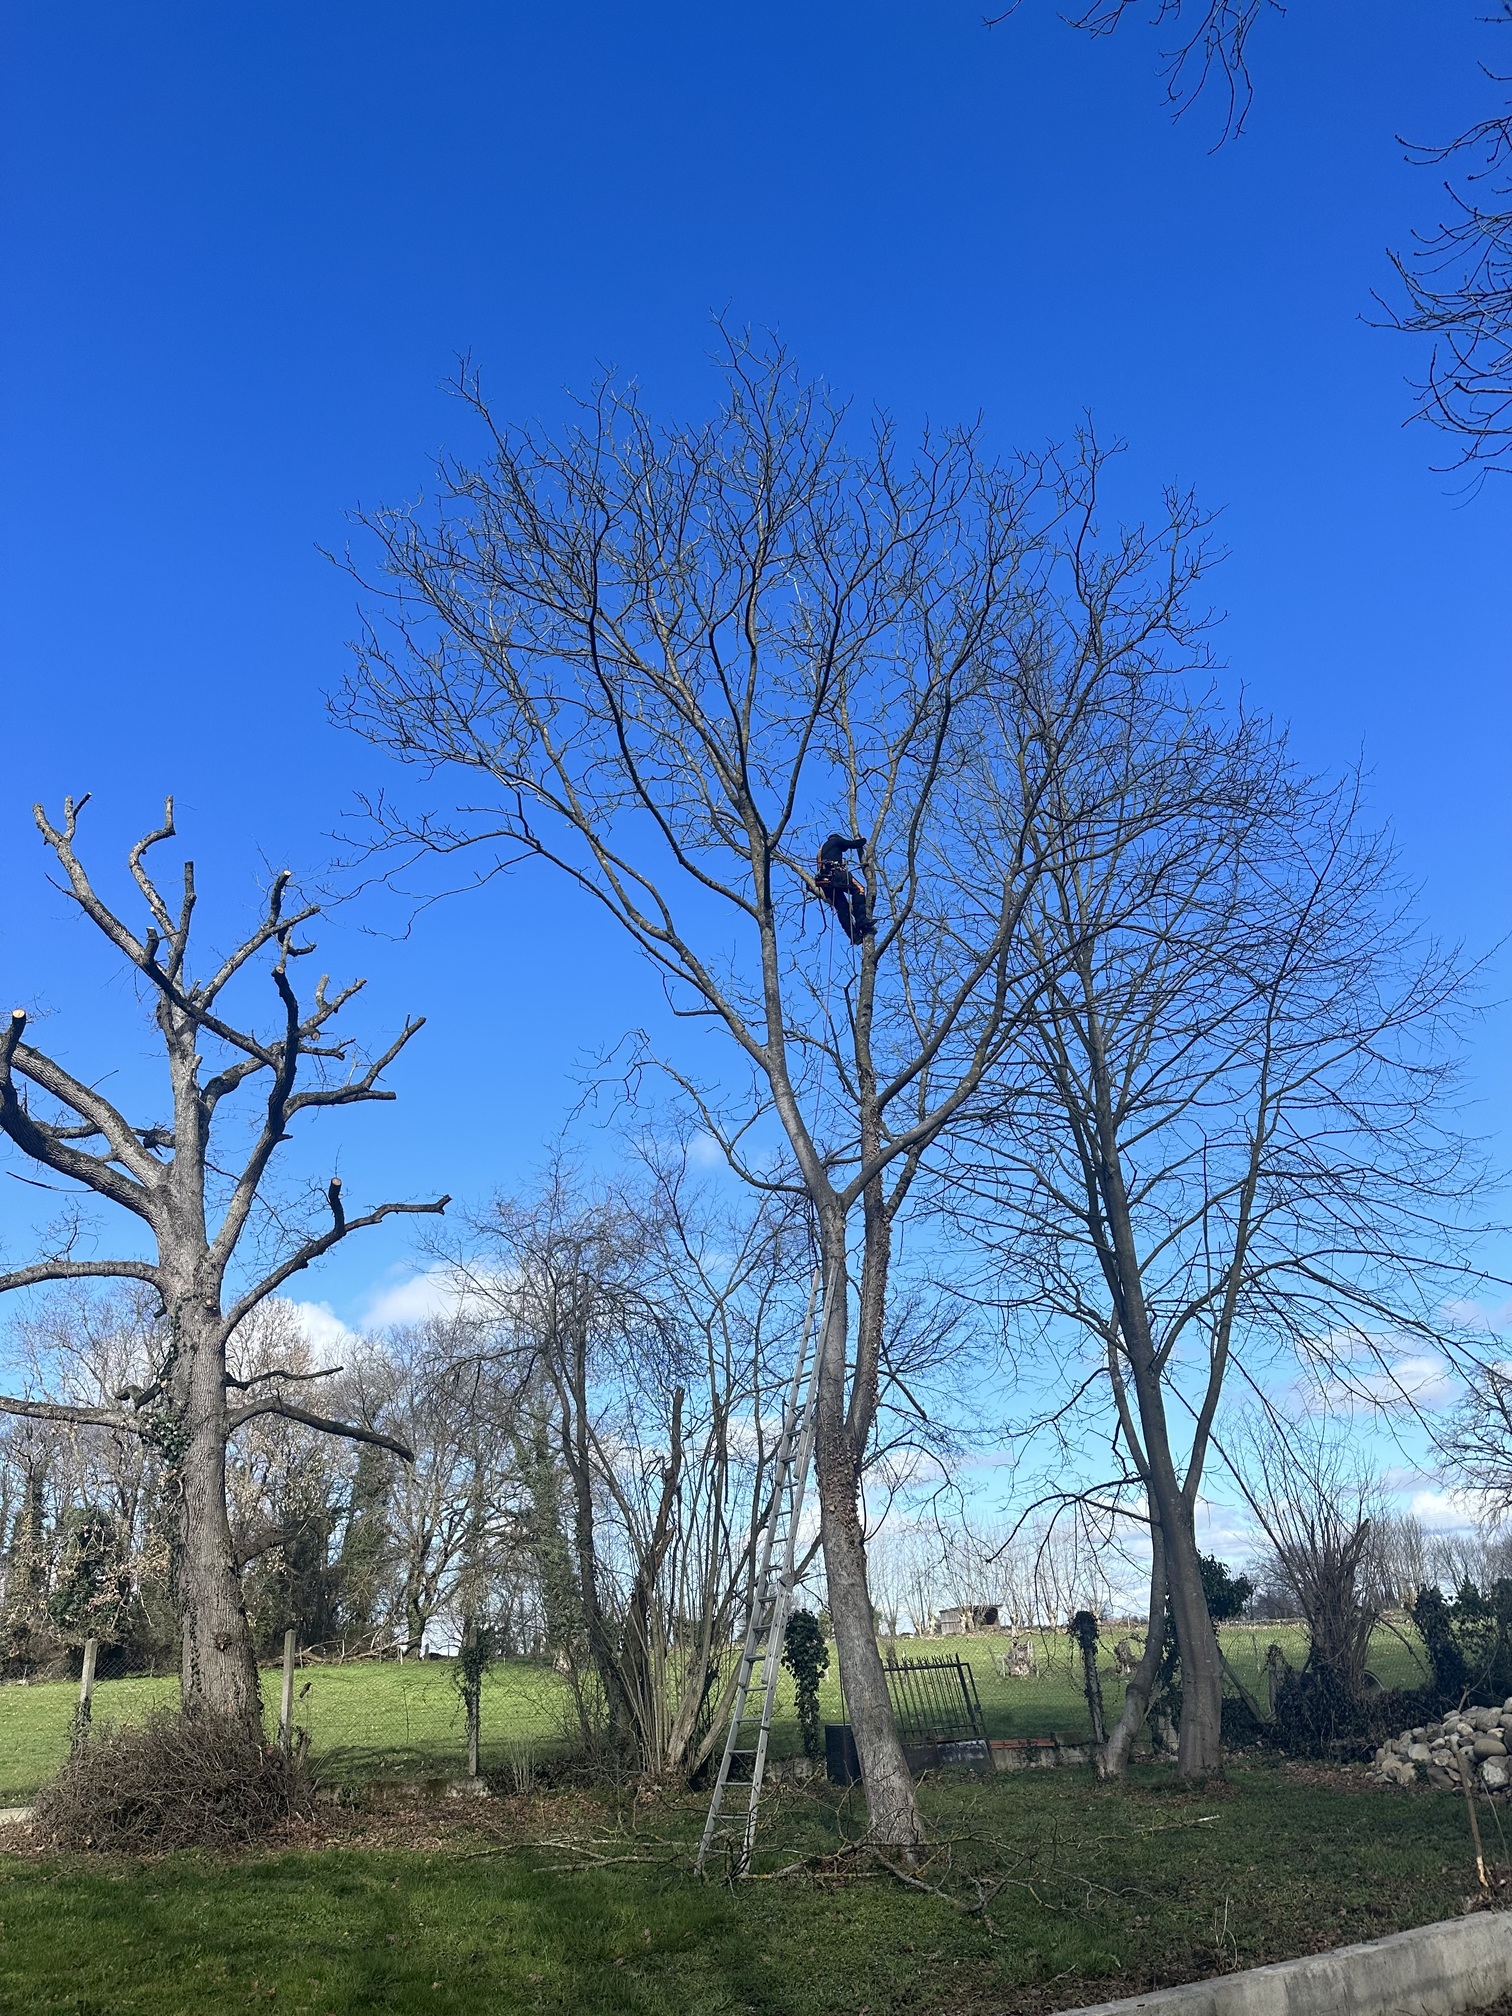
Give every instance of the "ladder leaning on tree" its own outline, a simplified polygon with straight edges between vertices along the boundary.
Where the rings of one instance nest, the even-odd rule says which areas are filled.
[[[824,1330],[822,1307],[816,1329],[820,1274],[814,1272],[774,1461],[772,1495],[761,1538],[759,1558],[729,1726],[695,1866],[701,1873],[717,1838],[731,1841],[733,1874],[747,1874],[752,1853],[786,1627],[795,1581],[799,1524],[813,1450],[817,1382]],[[724,1812],[731,1786],[748,1794],[744,1811]],[[749,1777],[731,1778],[736,1760],[749,1760]],[[751,1713],[752,1687],[759,1688],[759,1713]]]

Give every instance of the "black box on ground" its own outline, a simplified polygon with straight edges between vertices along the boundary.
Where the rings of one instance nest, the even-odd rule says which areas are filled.
[[[826,1724],[824,1729],[826,1775],[831,1784],[848,1785],[861,1781],[861,1771],[852,1727],[848,1724]]]

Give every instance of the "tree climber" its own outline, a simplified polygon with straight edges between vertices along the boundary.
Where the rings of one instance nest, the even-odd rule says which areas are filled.
[[[874,927],[868,915],[865,889],[845,865],[844,856],[848,849],[861,855],[865,842],[831,832],[820,848],[816,864],[815,883],[821,897],[833,910],[849,942],[858,946]]]

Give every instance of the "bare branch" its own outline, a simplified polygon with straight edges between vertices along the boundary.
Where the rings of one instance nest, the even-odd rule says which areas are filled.
[[[174,800],[170,794],[165,801],[164,821],[162,826],[137,841],[131,849],[128,858],[129,870],[146,900],[159,931],[163,937],[172,939],[175,935],[173,921],[155,885],[149,877],[143,864],[145,855],[152,846],[175,835]]]
[[[156,1288],[160,1287],[160,1274],[156,1266],[148,1262],[124,1259],[99,1261],[71,1261],[64,1258],[38,1262],[23,1268],[0,1274],[0,1293],[55,1282],[91,1279],[128,1279],[141,1281]]]
[[[9,1396],[0,1396],[0,1411],[23,1417],[84,1426],[102,1426],[139,1434],[143,1432],[143,1421],[109,1408],[65,1405]]]
[[[290,1420],[325,1434],[371,1445],[390,1451],[406,1463],[414,1464],[415,1452],[404,1442],[373,1429],[325,1417],[296,1406],[281,1396],[268,1396],[232,1412],[228,1417],[228,1432],[233,1433],[251,1419],[270,1415]]]
[[[292,1277],[321,1257],[350,1233],[373,1226],[396,1214],[442,1214],[452,1200],[448,1195],[429,1203],[390,1202],[356,1219],[346,1220],[344,1214],[328,1233],[306,1242],[292,1255],[276,1267],[238,1301],[222,1320],[222,1332],[228,1336],[249,1312]]]
[[[241,1390],[249,1390],[258,1383],[269,1380],[285,1380],[297,1382],[313,1382],[336,1376],[346,1368],[339,1366],[326,1367],[311,1371],[300,1371],[287,1367],[279,1366],[255,1373],[245,1378],[227,1373],[226,1378],[226,1387]]]

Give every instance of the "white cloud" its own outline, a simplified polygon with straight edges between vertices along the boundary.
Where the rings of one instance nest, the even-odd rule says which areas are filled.
[[[1294,1383],[1285,1397],[1305,1414],[1349,1412],[1354,1403],[1389,1411],[1405,1404],[1430,1411],[1450,1406],[1463,1390],[1451,1366],[1435,1354],[1381,1350],[1379,1355],[1361,1350],[1353,1354],[1340,1350],[1334,1359],[1338,1369],[1321,1380],[1303,1379]]]
[[[1461,1533],[1476,1530],[1495,1508],[1491,1495],[1482,1491],[1447,1488],[1426,1488],[1412,1494],[1409,1508],[1422,1522],[1426,1529],[1434,1533]]]
[[[289,1305],[316,1363],[323,1366],[350,1362],[351,1354],[360,1341],[358,1335],[324,1302],[290,1301]]]
[[[1403,1496],[1431,1484],[1431,1474],[1417,1465],[1391,1465],[1383,1470],[1378,1481],[1381,1489],[1392,1496]]]
[[[1435,1355],[1405,1356],[1392,1367],[1393,1379],[1389,1381],[1380,1372],[1374,1375],[1381,1399],[1387,1401],[1403,1394],[1418,1406],[1435,1408],[1447,1405],[1458,1396],[1459,1386],[1450,1367]]]
[[[445,1263],[438,1263],[415,1274],[373,1290],[363,1308],[361,1321],[367,1330],[419,1323],[467,1312],[486,1318],[491,1311],[496,1313],[514,1277],[508,1271],[474,1270],[465,1275]]]
[[[1232,1563],[1254,1548],[1259,1537],[1252,1517],[1245,1508],[1199,1495],[1196,1518],[1202,1549]]]
[[[1512,1299],[1508,1299],[1491,1308],[1476,1300],[1470,1299],[1453,1299],[1443,1304],[1443,1313],[1448,1320],[1463,1328],[1480,1332],[1499,1332],[1512,1326]]]
[[[438,1263],[409,1278],[375,1290],[362,1313],[365,1326],[376,1329],[422,1322],[430,1318],[455,1313],[465,1298],[463,1289],[452,1268]]]

